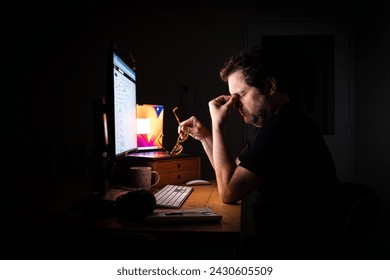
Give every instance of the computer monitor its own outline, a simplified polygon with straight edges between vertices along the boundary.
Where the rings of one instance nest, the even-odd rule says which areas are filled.
[[[136,74],[135,70],[131,68],[119,54],[115,48],[109,49],[108,60],[108,78],[107,82],[108,88],[107,95],[108,149],[108,155],[111,160],[117,161],[125,158],[128,154],[137,151],[137,135],[136,124],[137,120],[136,115],[137,106],[136,99]]]
[[[164,111],[164,106],[155,104],[137,104],[137,145],[139,151],[158,150],[163,149],[163,133]]]

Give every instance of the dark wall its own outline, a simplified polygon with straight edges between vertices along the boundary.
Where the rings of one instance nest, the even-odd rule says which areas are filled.
[[[23,20],[27,24],[14,29],[5,45],[7,55],[5,65],[11,66],[11,71],[6,71],[7,81],[16,87],[8,87],[6,96],[12,100],[6,103],[15,105],[14,109],[19,112],[6,129],[13,137],[12,144],[20,148],[18,159],[27,148],[30,155],[34,155],[36,164],[31,170],[32,175],[38,171],[49,175],[86,175],[87,169],[85,159],[75,167],[73,157],[92,148],[94,141],[92,110],[92,103],[97,97],[105,95],[106,51],[110,41],[116,40],[119,51],[125,54],[130,52],[136,57],[138,80],[138,103],[154,103],[166,105],[165,142],[167,147],[173,146],[177,135],[177,127],[171,111],[174,106],[180,105],[179,116],[183,119],[195,114],[208,125],[209,121],[207,102],[214,97],[227,91],[227,87],[219,78],[218,71],[224,60],[234,51],[243,46],[244,40],[244,17],[240,15],[235,17],[220,15],[221,11],[212,7],[188,9],[174,9],[167,7],[140,7],[127,4],[115,8],[110,5],[95,4],[90,7],[80,7],[76,9],[65,5],[52,8],[52,13],[43,13],[39,12],[34,15],[26,11]],[[185,152],[203,153],[200,144],[192,140],[185,142]],[[192,104],[183,106],[182,97],[184,86],[194,98]],[[202,160],[203,174],[207,177],[213,176],[208,161]],[[241,144],[240,136],[232,138],[233,144]],[[241,121],[237,115],[236,122]]]
[[[375,6],[358,14],[355,27],[355,42],[354,69],[355,73],[354,96],[354,151],[353,156],[355,181],[368,184],[380,190],[382,197],[381,206],[372,240],[372,245],[371,249],[374,256],[384,254],[388,260],[390,253],[390,184],[389,165],[390,147],[390,111],[388,107],[390,100],[389,94],[390,90],[390,57],[389,53],[390,45],[390,19],[388,15],[390,8],[389,3]]]

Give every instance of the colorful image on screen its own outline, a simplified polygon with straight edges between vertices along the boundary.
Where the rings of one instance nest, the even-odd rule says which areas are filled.
[[[137,145],[139,150],[145,150],[162,149],[163,131],[163,125],[164,107],[163,105],[145,104],[137,104]]]

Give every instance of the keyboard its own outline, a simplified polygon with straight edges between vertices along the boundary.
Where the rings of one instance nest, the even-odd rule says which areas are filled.
[[[180,208],[182,205],[187,199],[193,190],[193,188],[188,186],[174,185],[168,184],[156,193],[155,192],[156,204],[157,207],[172,208]]]

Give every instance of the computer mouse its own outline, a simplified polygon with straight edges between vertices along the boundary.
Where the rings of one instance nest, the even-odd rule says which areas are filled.
[[[190,186],[193,185],[209,185],[213,184],[209,181],[200,179],[196,179],[188,181],[187,180],[186,185]]]

